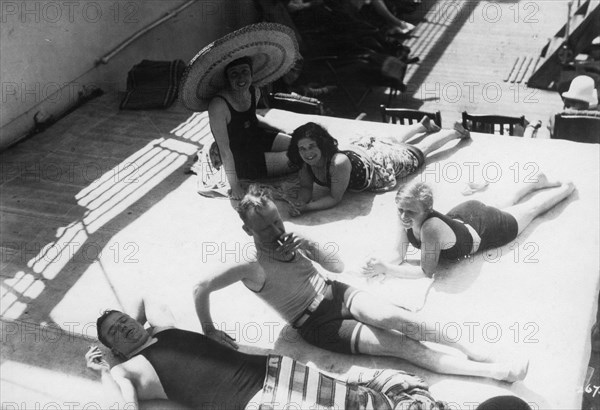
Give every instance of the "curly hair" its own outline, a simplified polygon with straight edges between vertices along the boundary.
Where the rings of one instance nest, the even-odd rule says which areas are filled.
[[[300,168],[304,163],[299,153],[298,144],[301,139],[308,138],[316,142],[322,156],[328,160],[332,158],[335,153],[339,152],[337,140],[329,134],[327,130],[320,125],[313,122],[309,122],[294,130],[290,144],[287,151],[287,156],[290,162]]]
[[[422,204],[423,208],[427,211],[430,211],[433,207],[433,195],[431,187],[427,184],[423,182],[418,181],[414,181],[407,184],[400,188],[397,193],[395,199],[396,205],[403,199],[415,200]]]
[[[240,217],[245,224],[248,223],[248,216],[251,211],[256,211],[264,208],[273,201],[271,191],[266,187],[255,184],[249,185],[248,192],[244,196],[236,209]]]

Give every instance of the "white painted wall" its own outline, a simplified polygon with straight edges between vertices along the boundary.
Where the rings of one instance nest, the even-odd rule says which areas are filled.
[[[167,60],[182,59],[187,63],[202,47],[226,33],[257,20],[257,12],[251,0],[198,0],[179,14],[138,39],[106,64],[96,65],[100,59],[133,34],[185,3],[188,0],[39,0],[0,0],[0,84],[1,88],[0,121],[0,150],[9,146],[27,134],[34,126],[34,115],[42,118],[52,115],[56,117],[74,104],[80,94],[98,87],[108,92],[125,89],[127,73],[131,67],[144,59],[155,60]]]

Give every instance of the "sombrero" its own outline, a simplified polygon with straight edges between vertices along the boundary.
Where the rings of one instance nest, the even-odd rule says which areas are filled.
[[[253,85],[261,86],[277,80],[290,70],[299,56],[298,44],[294,33],[292,29],[284,25],[272,23],[259,23],[246,26],[238,30],[228,34],[203,48],[191,61],[185,71],[180,86],[180,100],[188,109],[196,111],[206,110],[211,99],[227,86],[224,70],[226,65],[233,60],[247,56],[252,58],[252,69]]]

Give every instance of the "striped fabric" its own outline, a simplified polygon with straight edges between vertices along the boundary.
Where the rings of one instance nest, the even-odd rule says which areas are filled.
[[[317,370],[306,366],[290,358],[281,356],[271,355],[268,360],[268,367],[260,410],[295,409],[322,409],[326,408],[339,409],[345,409],[347,391],[346,383],[322,374]]]
[[[357,375],[347,379],[348,384],[352,385],[356,384],[374,392],[380,392],[386,396],[392,403],[394,410],[443,410],[447,408],[443,402],[437,401],[433,398],[428,390],[428,386],[426,382],[418,376],[398,370],[384,369],[366,369]]]
[[[386,141],[378,140],[372,136],[365,136],[356,140],[351,143],[351,149],[360,154],[364,164],[370,168],[369,184],[365,189],[372,192],[383,192],[388,191],[396,187],[397,183],[397,179],[406,177],[416,172],[419,167],[424,163],[425,158],[420,150],[413,146],[407,144],[391,143]]]
[[[184,62],[180,60],[168,61],[159,61],[143,60],[129,71],[127,79],[127,92],[120,105],[120,109],[128,109],[132,110],[143,109],[160,109],[169,107],[174,101],[177,95],[178,87],[182,74],[185,68]]]
[[[318,275],[314,275],[310,280],[311,286],[312,284],[317,294],[323,294],[327,285],[327,282],[324,277],[319,274]]]
[[[444,408],[431,397],[424,381],[417,377],[400,371],[386,370],[368,370],[361,373],[352,381],[347,382],[325,375],[290,358],[270,354],[268,361],[268,367],[260,406],[251,406],[260,410],[299,409],[394,410],[398,409],[417,410],[440,410]]]

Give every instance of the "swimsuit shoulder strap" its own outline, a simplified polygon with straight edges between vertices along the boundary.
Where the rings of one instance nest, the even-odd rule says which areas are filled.
[[[418,246],[420,248],[421,243],[420,236],[417,238],[412,228],[410,228],[406,230],[409,241],[413,246]],[[429,219],[433,217],[436,217],[440,215],[438,211],[433,210],[424,218],[423,223]]]
[[[251,105],[249,110],[247,111],[241,112],[236,110],[227,99],[225,96],[218,94],[213,97],[214,98],[218,97],[219,98],[225,101],[225,102],[229,109],[232,114],[234,114],[238,113],[243,114],[247,112],[255,112],[256,108],[256,105],[255,90],[254,86],[250,86],[249,90],[251,95]]]
[[[251,96],[251,108],[252,112],[255,112],[256,106],[256,96],[255,87],[251,85],[249,88],[249,89]]]
[[[235,110],[229,102],[226,97],[225,97],[221,95],[216,95],[212,98],[219,98],[223,100],[226,104],[230,112],[236,112]]]
[[[330,157],[327,162],[326,165],[326,178],[327,186],[331,187],[331,178],[330,169],[332,157]]]
[[[313,171],[311,166],[307,164],[306,163],[307,169],[308,171],[312,178],[313,178],[314,182],[321,186],[326,186],[326,183],[323,182],[317,178]]]

